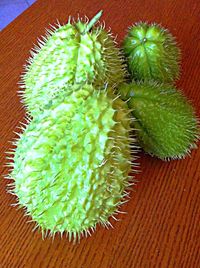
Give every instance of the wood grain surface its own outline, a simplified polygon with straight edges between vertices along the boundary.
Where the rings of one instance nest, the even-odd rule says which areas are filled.
[[[131,195],[130,201],[123,206],[123,210],[127,211],[127,215],[118,215],[121,221],[113,222],[114,228],[109,230],[99,227],[91,237],[82,239],[80,244],[72,245],[65,237],[61,240],[57,235],[54,240],[50,239],[42,240],[40,232],[32,232],[34,225],[27,222],[28,218],[24,217],[23,211],[10,206],[16,198],[6,193],[6,184],[9,182],[1,177],[0,184],[0,267],[7,268],[27,267],[106,268],[122,268],[137,267],[141,268],[156,267],[195,268],[200,267],[199,241],[200,233],[199,217],[200,209],[199,181],[200,177],[200,147],[184,160],[165,162],[140,153],[141,173],[136,176],[138,183]],[[59,19],[60,22],[65,23],[69,15],[77,17],[77,13],[91,17],[101,9],[105,10],[102,19],[106,22],[107,27],[111,27],[114,34],[118,34],[117,41],[121,42],[126,32],[127,27],[134,22],[141,21],[157,22],[168,28],[176,36],[182,51],[182,74],[178,85],[195,106],[198,115],[200,115],[200,63],[199,59],[200,53],[199,47],[200,35],[199,21],[200,7],[199,0],[154,0],[150,1],[140,0],[113,0],[107,1],[71,0],[47,1],[38,1],[1,32],[0,45],[0,147],[0,155],[1,175],[8,173],[8,168],[4,167],[5,161],[5,152],[9,149],[11,140],[15,137],[14,131],[24,115],[24,110],[17,94],[19,77],[22,71],[22,67],[29,54],[29,50],[36,41],[37,37],[45,33],[45,27]]]

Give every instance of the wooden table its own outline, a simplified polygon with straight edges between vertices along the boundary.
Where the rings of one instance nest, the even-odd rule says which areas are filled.
[[[200,204],[199,200],[200,156],[200,148],[193,151],[190,157],[178,161],[164,162],[141,153],[141,173],[135,177],[140,181],[131,194],[131,200],[122,207],[129,214],[119,216],[122,220],[114,223],[114,229],[107,230],[99,227],[92,237],[82,240],[80,244],[74,245],[64,238],[56,237],[53,243],[51,238],[43,241],[40,233],[32,232],[33,224],[27,224],[27,218],[23,217],[23,212],[10,206],[14,201],[14,197],[6,193],[6,180],[0,180],[0,267],[6,268],[29,267],[104,268],[122,268],[137,267],[141,268],[156,267],[194,268],[200,267],[199,242],[199,226]],[[43,34],[49,23],[53,23],[57,18],[65,24],[69,15],[86,14],[91,18],[98,10],[103,9],[104,13],[102,18],[118,37],[119,43],[123,38],[127,28],[134,22],[141,21],[158,22],[169,29],[176,36],[182,50],[182,75],[178,85],[191,100],[200,115],[200,88],[199,39],[200,33],[198,16],[200,12],[200,6],[196,0],[154,0],[150,1],[138,0],[82,1],[78,0],[68,1],[37,1],[37,2],[2,31],[0,41],[1,58],[0,103],[0,130],[1,174],[6,174],[9,170],[2,166],[5,162],[5,152],[10,146],[9,141],[15,137],[14,130],[25,114],[17,94],[18,88],[17,84],[23,65],[29,54],[29,50],[36,41],[37,37]]]

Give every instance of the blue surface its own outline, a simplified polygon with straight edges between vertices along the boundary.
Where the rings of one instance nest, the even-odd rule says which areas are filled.
[[[34,0],[0,0],[0,30],[1,30],[5,27],[18,16],[32,4],[36,1]]]
[[[30,5],[31,5],[37,0],[26,0],[26,2]]]

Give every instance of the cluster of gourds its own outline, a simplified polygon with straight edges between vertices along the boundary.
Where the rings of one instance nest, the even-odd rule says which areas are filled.
[[[141,147],[146,151],[163,159],[182,157],[191,149],[197,137],[198,123],[192,108],[181,94],[172,85],[163,83],[172,82],[178,75],[179,51],[170,33],[155,24],[151,25],[140,23],[131,27],[123,45],[124,51],[130,72],[128,76],[125,58],[120,50],[116,45],[111,33],[106,31],[99,21],[102,11],[91,20],[85,19],[71,22],[70,18],[67,24],[54,26],[42,40],[38,39],[38,44],[31,53],[25,73],[22,78],[21,93],[24,105],[27,110],[27,123],[23,127],[23,131],[14,143],[16,147],[12,153],[12,170],[8,178],[14,181],[10,185],[10,192],[16,195],[18,200],[17,205],[25,208],[26,212],[36,224],[35,228],[41,229],[43,235],[53,235],[57,232],[61,234],[66,233],[70,239],[79,240],[81,236],[86,235],[95,230],[96,224],[100,223],[107,227],[111,225],[109,219],[110,215],[115,219],[115,214],[120,213],[120,205],[127,201],[129,187],[134,183],[131,174],[133,170],[138,144],[135,138],[136,134]],[[135,82],[125,84],[131,77]]]
[[[134,82],[120,86],[120,92],[123,99],[128,99],[128,105],[133,110],[132,114],[135,119],[134,126],[137,130],[137,135],[140,145],[146,152],[163,160],[167,160],[185,157],[196,146],[195,144],[198,138],[198,122],[192,107],[179,89],[178,91],[173,84],[179,76],[180,50],[177,46],[174,38],[169,31],[156,24],[138,23],[129,29],[128,36],[124,39],[123,49],[126,56],[131,78]]]

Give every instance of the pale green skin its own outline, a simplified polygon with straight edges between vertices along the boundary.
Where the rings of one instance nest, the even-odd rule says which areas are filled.
[[[65,231],[70,235],[77,237],[83,232],[95,227],[97,223],[107,223],[110,216],[114,213],[122,198],[129,179],[128,175],[131,169],[130,141],[129,137],[130,127],[130,119],[127,114],[128,110],[126,104],[120,99],[113,100],[114,96],[102,91],[98,91],[86,85],[82,90],[76,90],[67,97],[60,97],[52,102],[51,108],[46,110],[29,124],[17,143],[17,147],[14,158],[13,171],[10,177],[14,179],[14,193],[19,197],[19,204],[27,209],[27,212],[43,231],[48,229],[53,235],[56,231],[61,233]]]
[[[180,51],[176,43],[174,38],[169,31],[156,24],[138,23],[130,28],[126,37],[124,40],[123,45],[124,52],[127,58],[128,67],[131,74],[132,79],[137,80],[152,80],[171,83],[179,77],[179,71]]]
[[[97,87],[108,84],[112,87],[116,86],[124,81],[124,66],[118,49],[115,45],[112,36],[100,27],[94,27],[87,32],[83,33],[88,24],[86,23],[78,22],[73,24],[69,23],[56,29],[47,39],[45,43],[31,59],[31,63],[28,67],[27,71],[23,78],[23,84],[24,92],[22,92],[24,103],[31,115],[38,114],[51,99],[54,98],[59,91],[64,85],[83,84],[91,84]]]
[[[148,153],[164,160],[169,159],[173,159],[185,157],[195,145],[199,132],[198,125],[198,121],[195,115],[192,107],[184,96],[177,90],[173,86],[153,83],[151,82],[147,82],[143,83],[139,83],[125,84],[120,87],[121,98],[125,100],[129,99],[128,104],[129,108],[133,109],[132,114],[134,119],[133,122],[134,128],[137,129],[137,134],[140,145]]]

